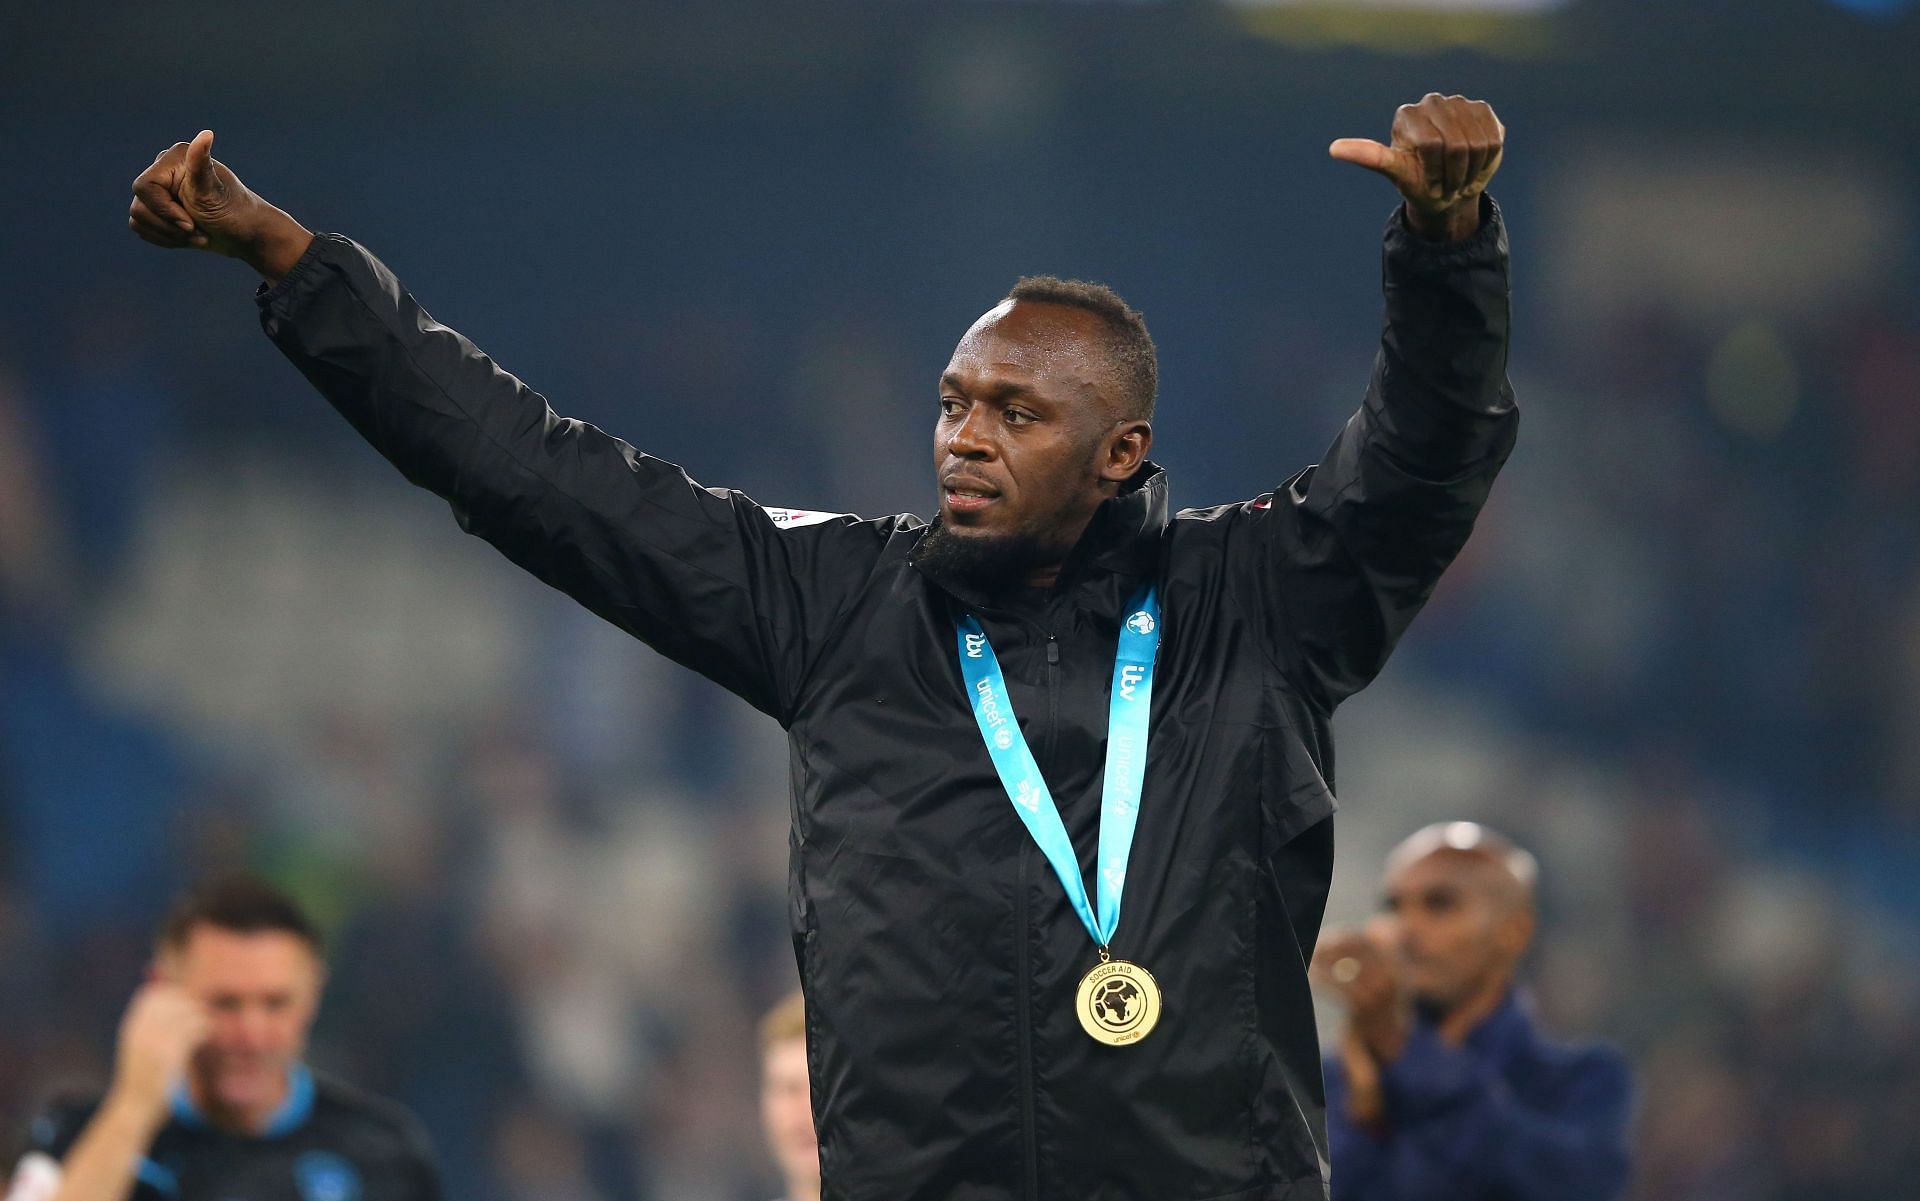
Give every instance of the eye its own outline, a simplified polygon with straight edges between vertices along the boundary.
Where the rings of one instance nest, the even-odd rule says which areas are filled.
[[[1016,425],[1026,424],[1038,420],[1036,416],[1021,409],[1009,407],[1005,412],[1005,418],[1008,423]]]
[[[951,397],[943,397],[938,404],[943,417],[951,418],[959,416],[966,408],[965,402],[957,398]]]

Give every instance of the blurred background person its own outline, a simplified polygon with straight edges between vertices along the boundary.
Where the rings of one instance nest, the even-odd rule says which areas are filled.
[[[439,1201],[438,1172],[416,1121],[402,1110],[312,1071],[303,1058],[325,977],[319,932],[290,899],[259,880],[231,876],[185,897],[167,918],[157,942],[151,978],[136,992],[120,1028],[113,1082],[103,1097],[54,1103],[32,1126],[29,1149],[15,1171],[7,1201],[125,1201],[130,1197],[176,1201],[216,1201],[237,1196],[294,1201]]]
[[[1536,860],[1502,835],[1476,823],[1457,821],[1424,827],[1400,844],[1387,859],[1384,886],[1386,912],[1362,929],[1328,929],[1315,950],[1311,974],[1347,1008],[1335,1055],[1325,1064],[1334,1201],[1612,1201],[1622,1195],[1627,1177],[1631,1087],[1627,1062],[1611,1047],[1558,1044],[1540,1031],[1516,982],[1517,967],[1535,933]]]
[[[765,1015],[759,1028],[762,1054],[761,1114],[768,1145],[785,1187],[780,1201],[821,1201],[821,1189],[818,1144],[813,1120],[806,1041],[806,1023],[803,996],[795,990]]]

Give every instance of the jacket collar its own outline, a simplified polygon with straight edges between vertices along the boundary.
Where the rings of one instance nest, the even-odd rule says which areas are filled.
[[[1467,1035],[1466,1044],[1481,1056],[1496,1062],[1505,1062],[1535,1041],[1534,1026],[1531,1015],[1532,1001],[1519,987],[1509,990],[1501,1004]]]
[[[1149,459],[1115,496],[1101,503],[1068,557],[1052,590],[1055,595],[1079,590],[1103,577],[1137,578],[1151,573],[1157,565],[1160,541],[1168,523],[1168,485],[1165,470]],[[968,605],[991,607],[1007,598],[989,595],[970,582],[933,569],[919,560],[918,544],[908,556],[913,566],[944,591]],[[922,534],[922,538],[941,523],[938,515]]]
[[[313,1112],[316,1089],[312,1072],[304,1062],[293,1064],[289,1072],[287,1096],[257,1137],[278,1138],[290,1133],[304,1125]],[[173,1120],[192,1129],[210,1129],[214,1123],[195,1105],[185,1080],[176,1080],[170,1092],[170,1109]]]

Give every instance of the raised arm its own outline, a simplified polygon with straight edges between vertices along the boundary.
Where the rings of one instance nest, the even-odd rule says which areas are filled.
[[[162,154],[134,185],[133,229],[156,246],[201,248],[249,262],[272,285],[260,294],[263,326],[277,346],[353,426],[412,482],[448,500],[463,528],[494,543],[508,558],[662,652],[713,679],[784,721],[808,660],[884,547],[888,526],[845,519],[795,521],[757,506],[740,493],[698,487],[676,466],[645,454],[583,422],[560,417],[537,395],[457,332],[435,321],[373,255],[343,236],[313,234],[254,194],[210,154],[212,134],[207,132]]]
[[[178,985],[156,981],[147,983],[135,994],[120,1028],[112,1086],[102,1102],[83,1118],[51,1114],[35,1124],[31,1148],[20,1165],[4,1201],[127,1201],[134,1196],[162,1196],[171,1177],[146,1157],[149,1146],[168,1118],[168,1089],[184,1072],[190,1057],[207,1033],[207,1018],[200,1004]]]
[[[1476,1180],[1491,1183],[1500,1195],[1523,1201],[1613,1201],[1624,1192],[1628,1171],[1628,1131],[1631,1112],[1631,1078],[1625,1062],[1615,1052],[1595,1047],[1567,1068],[1552,1105],[1521,1097],[1495,1071],[1466,1051],[1446,1046],[1428,1029],[1412,1034],[1401,1054],[1382,1069],[1387,1115],[1398,1163],[1389,1173],[1409,1180],[1456,1181],[1455,1188],[1435,1189],[1436,1197],[1466,1196],[1477,1191],[1466,1184]]]
[[[227,166],[212,158],[213,132],[204,129],[189,143],[178,143],[166,150],[134,181],[128,226],[138,236],[157,247],[202,249],[246,262],[271,283],[278,282],[298,262],[314,236],[289,215],[249,190]]]
[[[1483,191],[1503,157],[1505,131],[1487,104],[1433,94],[1396,114],[1391,147],[1355,138],[1333,142],[1330,153],[1389,177],[1404,198],[1386,234],[1383,271],[1385,318],[1380,349],[1363,402],[1319,465],[1294,477],[1271,498],[1267,611],[1272,615],[1281,655],[1329,708],[1370,682],[1465,540],[1516,435],[1517,414],[1506,372],[1509,318],[1507,237],[1498,208]]]
[[[1608,1049],[1590,1049],[1566,1067],[1557,1090],[1526,1099],[1470,1051],[1447,1046],[1429,1030],[1415,1031],[1383,1069],[1349,1026],[1326,1070],[1329,1148],[1335,1197],[1391,1197],[1401,1201],[1459,1201],[1493,1194],[1522,1201],[1616,1201],[1627,1179],[1631,1083],[1626,1063]]]

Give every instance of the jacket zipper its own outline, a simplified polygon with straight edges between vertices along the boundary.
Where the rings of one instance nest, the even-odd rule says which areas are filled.
[[[1030,960],[1031,921],[1028,900],[1028,868],[1032,849],[1029,839],[1018,858],[1017,930],[1017,973],[1018,1035],[1021,1113],[1023,1134],[1023,1197],[1028,1201],[1038,1201],[1037,1180],[1037,1143],[1032,1055]]]
[[[1027,1201],[1039,1201],[1038,1158],[1035,1089],[1032,1056],[1032,990],[1029,945],[1032,933],[1028,902],[1028,867],[1033,849],[1029,841],[1020,859],[1020,943],[1019,958],[1020,1032],[1024,1169],[1024,1195]],[[1057,671],[1060,655],[1056,638],[1047,632],[1045,655],[1046,724],[1042,744],[1042,761],[1051,763],[1057,727]]]

